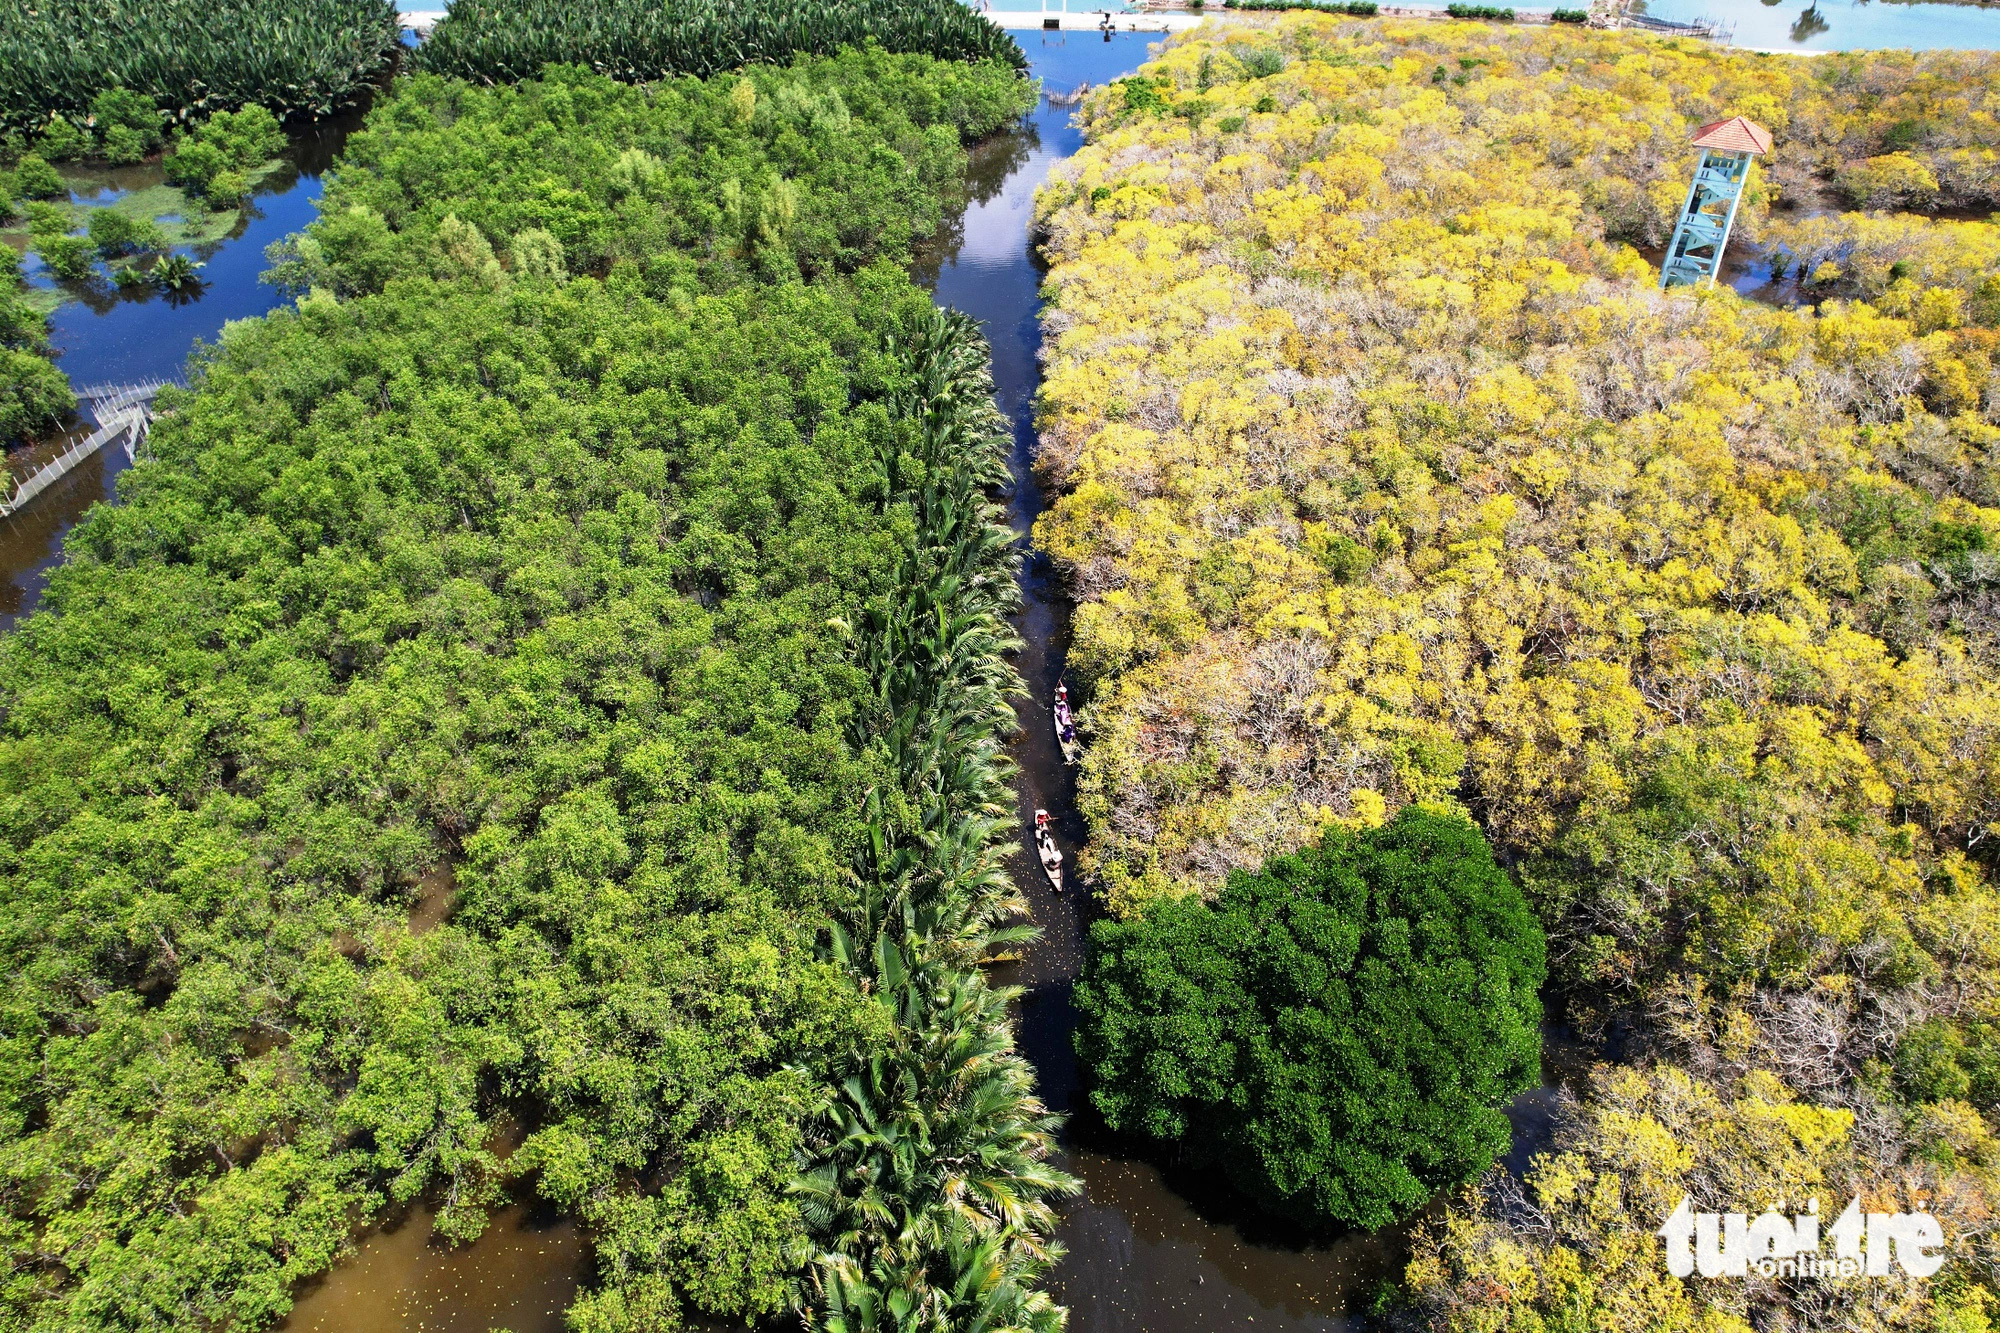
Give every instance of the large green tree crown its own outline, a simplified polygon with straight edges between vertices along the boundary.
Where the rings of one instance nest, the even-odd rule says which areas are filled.
[[[1416,1211],[1438,1190],[1476,1177],[1509,1142],[1501,1103],[1538,1080],[1540,988],[1546,969],[1543,934],[1477,828],[1456,814],[1410,806],[1381,828],[1358,832],[1329,827],[1319,843],[1232,877],[1214,905],[1192,897],[1155,903],[1139,920],[1097,924],[1093,962],[1079,990],[1079,1050],[1096,1077],[1093,1102],[1113,1129],[1179,1142],[1183,1155],[1220,1165],[1237,1186],[1273,1210],[1321,1224],[1380,1227]]]

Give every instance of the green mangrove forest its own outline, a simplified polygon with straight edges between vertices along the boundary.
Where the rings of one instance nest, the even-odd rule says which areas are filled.
[[[976,324],[935,308],[904,267],[963,194],[966,147],[1016,120],[1034,95],[1015,59],[973,59],[944,41],[942,56],[873,44],[641,87],[561,65],[521,82],[412,74],[379,98],[310,227],[273,257],[294,304],[230,327],[161,401],[146,460],[73,534],[41,608],[0,643],[0,874],[5,880],[0,1322],[30,1329],[265,1328],[348,1247],[355,1224],[400,1201],[430,1200],[441,1240],[470,1242],[502,1201],[528,1191],[589,1228],[597,1275],[567,1316],[575,1329],[651,1329],[796,1311],[823,1329],[1061,1327],[1039,1279],[1055,1256],[1053,1205],[1074,1183],[1048,1163],[1053,1131],[980,960],[1029,931],[1005,873],[1015,550],[989,499],[1006,447]],[[218,114],[184,135],[172,160],[202,189],[236,168],[242,126]],[[412,906],[448,876],[452,911],[436,925]],[[35,320],[9,315],[8,338],[33,357]]]

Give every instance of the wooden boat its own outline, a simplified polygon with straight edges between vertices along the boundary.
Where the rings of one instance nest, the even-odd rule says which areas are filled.
[[[1074,728],[1074,717],[1067,698],[1066,686],[1059,684],[1057,690],[1053,707],[1053,722],[1056,739],[1066,765],[1074,765],[1079,761],[1081,750],[1080,741],[1076,738]]]
[[[1043,870],[1058,893],[1062,892],[1063,882],[1062,854],[1056,845],[1052,834],[1050,817],[1045,809],[1036,809],[1035,814],[1035,847]]]

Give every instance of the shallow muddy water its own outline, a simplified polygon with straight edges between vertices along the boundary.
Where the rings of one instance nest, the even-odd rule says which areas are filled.
[[[359,1333],[391,1329],[419,1333],[487,1333],[501,1327],[512,1333],[562,1333],[563,1315],[588,1267],[587,1246],[574,1223],[513,1207],[496,1216],[479,1243],[457,1250],[432,1245],[430,1212],[419,1209],[371,1231],[360,1243],[356,1255],[324,1278],[306,1286],[282,1329],[284,1333]]]

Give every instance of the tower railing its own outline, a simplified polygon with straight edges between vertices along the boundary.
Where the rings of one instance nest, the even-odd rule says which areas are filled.
[[[1754,155],[1770,147],[1769,133],[1739,117],[1703,127],[1695,142],[1703,149],[1662,263],[1660,286],[1666,288],[1714,281],[1718,275]]]

